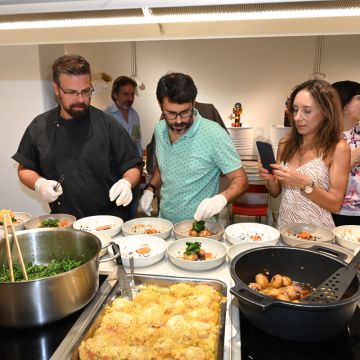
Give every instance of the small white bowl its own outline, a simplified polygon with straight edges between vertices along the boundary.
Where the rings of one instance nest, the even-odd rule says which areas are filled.
[[[149,236],[147,235],[156,236],[165,239],[170,236],[173,228],[173,224],[169,221],[161,218],[153,217],[144,217],[142,218],[136,218],[128,221],[123,224],[122,229],[124,236],[144,235]],[[154,230],[159,232],[156,233],[144,233],[145,229],[150,230]]]
[[[25,223],[29,220],[31,219],[31,214],[30,214],[26,212],[13,212],[16,222],[14,224],[13,222],[14,230],[17,231],[24,230],[25,228]],[[4,228],[2,224],[0,227],[2,229]],[[9,229],[10,229],[9,225],[8,228]]]
[[[76,221],[76,217],[73,216],[69,214],[46,214],[48,215],[43,215],[33,218],[29,220],[25,223],[25,229],[29,229],[42,228],[41,223],[46,220],[51,218],[53,219],[57,219],[60,221],[66,221],[66,225],[61,226],[61,224],[57,227],[60,228],[71,228],[73,227],[73,223]]]
[[[187,238],[190,237],[189,232],[190,229],[192,229],[192,225],[194,221],[195,220],[184,220],[186,221],[179,222],[175,224],[173,230],[175,239]],[[210,239],[219,240],[223,237],[224,231],[224,226],[217,222],[205,221],[205,227],[215,235],[206,236],[206,238]],[[194,240],[198,237],[192,237]]]
[[[111,236],[108,235],[108,234],[97,232],[92,232],[92,234],[93,234],[98,237],[98,238],[101,242],[102,246],[101,250],[100,248],[99,257],[100,257],[104,256],[108,251],[108,246],[107,246],[112,240]]]
[[[118,217],[110,215],[99,215],[93,216],[83,218],[74,222],[73,227],[74,229],[81,230],[89,232],[98,233],[103,233],[108,235],[112,237],[118,234],[121,230],[123,224],[123,220]],[[111,227],[106,229],[100,230],[101,228],[107,226]]]
[[[266,243],[270,245],[276,245],[280,238],[280,232],[276,229],[270,226],[264,224],[258,223],[237,223],[227,227],[225,230],[226,238],[231,244],[247,243],[248,242],[253,243],[253,242],[262,244]]]
[[[315,241],[319,243],[333,243],[335,236],[333,232],[327,228],[318,226],[314,224],[309,224],[293,223],[292,224],[282,225],[279,229],[281,236],[282,241],[286,244],[290,246],[294,246],[300,242],[304,242]],[[311,239],[304,239],[298,238],[296,234],[303,231],[309,232],[313,238]]]
[[[265,242],[255,243],[257,242],[247,242],[245,243],[237,244],[233,245],[228,249],[227,254],[230,262],[239,254],[246,251],[251,249],[256,248],[267,246],[271,246],[273,245]]]
[[[187,238],[179,239],[170,244],[168,247],[167,253],[168,257],[173,264],[184,269],[189,270],[193,270],[197,271],[208,270],[217,267],[223,263],[226,257],[226,246],[217,240],[205,238],[200,238],[189,237]],[[182,256],[186,248],[186,242],[201,242],[201,248],[207,252],[212,253],[216,258],[209,260],[196,261],[184,260]]]
[[[152,265],[156,263],[161,260],[164,256],[167,248],[167,242],[159,237],[155,236],[147,235],[133,235],[124,237],[112,240],[119,245],[121,253],[122,261],[124,266],[130,266],[130,255],[132,252],[134,259],[134,267],[143,267]],[[109,246],[108,249],[110,255],[113,256],[114,254],[113,250],[111,246]],[[149,252],[142,254],[140,250],[148,248],[151,250]]]
[[[334,228],[333,231],[337,243],[342,246],[353,251],[359,247],[360,247],[360,226],[358,225],[345,225]]]

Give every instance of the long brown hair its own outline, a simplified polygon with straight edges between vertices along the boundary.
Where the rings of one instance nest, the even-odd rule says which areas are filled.
[[[315,101],[319,106],[324,119],[323,122],[314,138],[315,146],[318,155],[325,159],[332,155],[338,142],[340,141],[343,124],[343,117],[340,99],[335,89],[327,81],[314,79],[316,80],[309,80],[295,87],[291,94],[288,106],[288,114],[292,129],[288,137],[284,143],[284,149],[281,156],[281,161],[286,162],[290,160],[299,149],[303,142],[303,135],[299,134],[294,124],[294,112],[293,107],[295,98],[298,93],[303,90],[307,90]]]

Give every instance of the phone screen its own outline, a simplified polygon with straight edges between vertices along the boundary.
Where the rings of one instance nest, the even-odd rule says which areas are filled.
[[[260,141],[256,141],[256,143],[258,150],[261,162],[263,167],[269,171],[272,175],[272,169],[269,164],[273,164],[276,162],[273,150],[271,144],[266,142]]]

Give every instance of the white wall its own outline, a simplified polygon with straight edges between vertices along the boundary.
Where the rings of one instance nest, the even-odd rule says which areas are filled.
[[[155,94],[157,80],[168,71],[180,71],[192,75],[199,90],[198,101],[214,103],[225,120],[232,111],[234,103],[238,101],[242,102],[244,110],[242,118],[244,123],[256,127],[256,136],[269,139],[271,124],[282,124],[285,97],[294,85],[307,79],[313,70],[315,46],[315,37],[281,37],[275,38],[157,41],[137,42],[137,57],[138,75],[144,81],[146,88],[135,101],[134,106],[141,116],[143,136],[143,148],[149,142],[154,126],[160,114]],[[1,175],[0,188],[0,208],[10,208],[16,211],[28,211],[35,215],[47,212],[47,207],[41,204],[35,194],[21,185],[18,181],[15,162],[10,157],[15,153],[22,135],[26,127],[35,116],[51,107],[53,100],[48,79],[51,62],[64,53],[79,53],[89,60],[92,66],[109,74],[114,78],[119,75],[130,75],[130,42],[107,43],[25,46],[0,46],[1,65],[0,72],[0,110],[1,120],[0,141],[1,145],[0,160]],[[325,72],[330,82],[347,79],[360,82],[359,60],[360,56],[360,35],[325,36],[321,71]],[[110,85],[107,89],[96,94],[93,99],[93,105],[103,108],[110,103]]]

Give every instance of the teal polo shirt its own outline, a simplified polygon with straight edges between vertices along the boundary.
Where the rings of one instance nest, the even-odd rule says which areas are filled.
[[[155,127],[156,153],[162,181],[160,207],[159,216],[169,220],[174,223],[185,220],[193,219],[194,214],[198,206],[203,199],[211,197],[219,193],[219,179],[221,173],[226,174],[242,167],[241,161],[230,137],[224,129],[215,122],[203,118],[197,113],[193,124],[182,137],[172,144],[169,139],[168,130],[165,120],[161,120]]]

